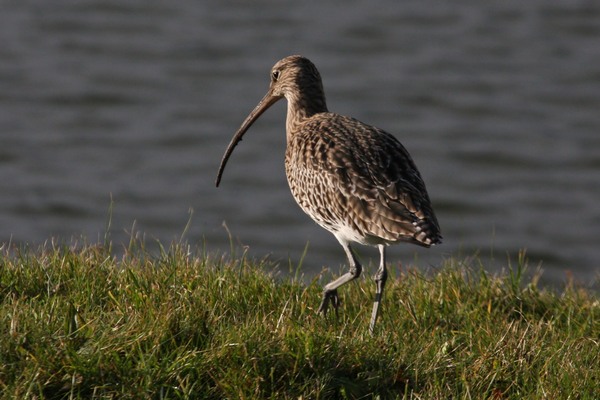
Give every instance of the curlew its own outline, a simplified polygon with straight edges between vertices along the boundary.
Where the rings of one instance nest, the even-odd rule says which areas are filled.
[[[325,286],[319,312],[326,314],[330,306],[337,310],[339,303],[337,288],[361,276],[362,268],[351,247],[351,243],[376,246],[380,255],[379,267],[374,277],[376,289],[369,329],[373,333],[387,277],[386,260],[386,245],[407,242],[426,247],[441,243],[440,229],[421,176],[408,152],[394,136],[380,129],[363,123],[355,119],[329,112],[327,108],[321,77],[313,63],[305,57],[293,55],[279,61],[272,67],[268,92],[244,121],[224,152],[216,180],[218,187],[227,161],[244,134],[266,109],[282,98],[287,99],[285,170],[292,195],[303,211],[319,225],[333,234],[344,249],[349,263],[349,271]]]

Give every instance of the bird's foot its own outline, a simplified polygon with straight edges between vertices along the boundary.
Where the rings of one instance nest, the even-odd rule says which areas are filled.
[[[337,310],[340,303],[337,291],[336,289],[328,291],[324,291],[322,301],[318,310],[318,313],[323,313],[323,315],[326,315],[330,304],[330,302],[337,315]]]

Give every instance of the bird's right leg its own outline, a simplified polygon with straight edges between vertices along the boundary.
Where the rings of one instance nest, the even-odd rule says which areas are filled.
[[[383,292],[388,275],[386,267],[385,245],[379,245],[380,257],[380,265],[375,277],[376,286],[376,290],[375,299],[372,312],[369,329],[372,336],[374,332],[375,325],[378,315],[379,309],[383,294]]]
[[[339,301],[337,289],[347,283],[359,277],[362,271],[362,267],[353,253],[349,245],[346,241],[340,240],[340,242],[344,249],[349,260],[350,270],[346,273],[328,284],[324,287],[323,298],[318,311],[326,315],[330,303],[336,311],[339,306]]]

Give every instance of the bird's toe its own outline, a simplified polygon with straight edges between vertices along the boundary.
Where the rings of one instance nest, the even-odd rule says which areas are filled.
[[[318,310],[319,313],[324,313],[322,314],[326,316],[330,303],[336,312],[336,314],[340,303],[338,295],[337,290],[332,290],[323,292],[323,297],[322,301]]]

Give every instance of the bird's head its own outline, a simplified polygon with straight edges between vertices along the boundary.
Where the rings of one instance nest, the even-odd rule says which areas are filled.
[[[215,186],[219,185],[225,166],[236,145],[241,141],[244,134],[257,119],[272,105],[280,99],[285,97],[293,108],[308,115],[318,112],[326,111],[325,98],[320,75],[314,64],[305,57],[298,55],[292,55],[280,60],[272,67],[270,75],[270,85],[266,94],[244,121],[230,142],[220,164]]]

